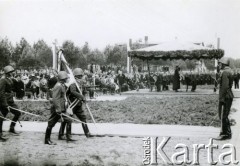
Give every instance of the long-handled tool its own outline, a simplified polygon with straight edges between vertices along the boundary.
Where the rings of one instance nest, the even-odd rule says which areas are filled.
[[[17,124],[17,122],[11,120],[2,116],[0,116],[0,118],[1,118],[14,123]],[[21,124],[20,121],[18,121],[21,127],[23,126]]]
[[[76,85],[77,89],[78,89],[80,94],[82,95],[82,92],[79,87],[73,75],[72,71],[69,67],[65,58],[63,55],[62,50],[60,50],[59,55],[60,53],[60,57],[62,61],[65,65],[67,69],[71,76],[73,76],[74,82]],[[87,109],[93,121],[96,128],[97,128],[96,125],[96,123],[94,118],[86,102],[85,104]]]
[[[20,112],[24,112],[23,113],[35,116],[40,117],[40,115],[35,114],[24,111],[13,107],[9,106],[10,109],[12,109],[16,110]]]
[[[84,122],[74,118],[63,113],[62,114],[62,115],[72,120],[76,121],[80,123],[86,124],[88,124]]]

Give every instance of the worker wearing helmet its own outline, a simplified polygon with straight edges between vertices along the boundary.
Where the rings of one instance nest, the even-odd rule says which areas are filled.
[[[233,84],[233,75],[230,67],[229,66],[230,63],[228,59],[224,57],[219,60],[219,65],[221,72],[219,82],[220,86],[219,91],[219,104],[218,108],[219,112],[219,117],[221,121],[221,129],[219,137],[218,136],[217,140],[222,140],[231,139],[232,134],[231,131],[229,118],[228,118],[230,111],[233,99],[233,97],[234,97],[231,89]]]
[[[19,118],[21,114],[20,112],[11,108],[15,108],[18,109],[18,106],[14,103],[13,96],[13,80],[12,80],[14,69],[12,66],[7,66],[5,67],[4,68],[4,73],[5,77],[1,79],[0,80],[0,116],[5,117],[7,116],[8,112],[10,112],[15,115],[14,116],[10,125],[10,129],[9,132],[15,134],[13,135],[18,135],[19,133],[15,131],[14,127]],[[2,130],[3,120],[4,119],[0,118],[0,141],[5,141],[7,140],[2,134]]]
[[[82,127],[87,138],[92,136],[89,131],[88,127],[86,123],[86,116],[82,107],[82,103],[86,100],[83,94],[79,92],[79,89],[78,89],[76,84],[74,83],[70,85],[69,90],[69,100],[72,102],[77,99],[80,101],[73,109],[73,114],[75,114],[78,118],[80,120],[85,123],[82,123]],[[73,74],[77,82],[78,86],[82,92],[83,86],[85,83],[85,79],[83,78],[84,74],[83,70],[80,68],[76,68],[73,70]],[[62,123],[59,132],[59,139],[61,140],[65,139],[64,136],[64,129],[66,124],[64,123]]]
[[[56,143],[52,142],[50,138],[52,129],[58,121],[60,119],[67,123],[67,141],[74,141],[71,139],[70,130],[71,120],[62,114],[66,112],[67,106],[67,101],[66,94],[67,88],[65,84],[66,83],[67,83],[69,79],[68,74],[64,71],[60,71],[58,74],[58,81],[55,85],[52,90],[52,100],[51,115],[48,122],[48,126],[46,130],[45,139],[45,144],[54,145],[56,145]]]

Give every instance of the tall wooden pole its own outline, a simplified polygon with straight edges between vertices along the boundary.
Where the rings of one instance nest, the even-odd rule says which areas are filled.
[[[217,71],[218,59],[215,59],[215,68],[214,72],[216,73]],[[217,38],[217,49],[220,49],[220,38]]]

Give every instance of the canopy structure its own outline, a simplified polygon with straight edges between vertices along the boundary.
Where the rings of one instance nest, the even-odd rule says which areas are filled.
[[[173,41],[171,42],[165,42],[157,45],[135,50],[128,51],[128,56],[131,58],[138,58],[144,60],[152,60],[152,59],[156,60],[161,59],[165,60],[170,59],[170,60],[177,59],[184,59],[182,60],[191,59],[198,59],[196,60],[203,59],[219,59],[224,56],[224,51],[221,49],[214,49],[195,44],[190,42],[185,42]]]

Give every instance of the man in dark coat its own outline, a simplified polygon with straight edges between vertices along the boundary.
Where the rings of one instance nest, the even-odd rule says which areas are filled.
[[[20,77],[20,75],[17,75],[16,77],[16,81],[14,83],[14,87],[16,94],[16,98],[21,100],[24,96],[25,95],[24,92],[25,94],[24,89],[24,84]]]
[[[162,90],[163,88],[162,87],[163,81],[163,77],[161,73],[158,73],[156,83],[155,84],[157,88],[157,92],[163,91]]]
[[[239,73],[235,72],[234,75],[234,81],[235,89],[239,89],[239,81],[240,77],[239,79]]]
[[[188,89],[188,86],[191,86],[191,78],[189,74],[187,73],[186,72],[185,77],[186,91],[187,93]]]
[[[219,65],[222,71],[220,75],[220,79],[219,100],[218,110],[219,112],[219,116],[221,123],[221,129],[219,137],[218,136],[217,140],[222,140],[231,139],[232,133],[231,134],[230,122],[228,117],[231,109],[233,98],[233,93],[231,89],[233,84],[233,77],[231,69],[229,66],[229,59],[222,57],[219,61]]]
[[[152,92],[153,89],[155,85],[155,81],[153,73],[150,73],[149,79],[149,83],[150,91]]]
[[[178,89],[180,89],[180,72],[179,74],[180,69],[177,65],[176,67],[173,78],[173,90],[176,92],[178,92]]]
[[[5,78],[1,78],[0,81],[0,116],[5,117],[6,117],[9,112],[10,112],[15,115],[14,116],[10,125],[10,129],[9,132],[15,134],[13,135],[18,135],[19,133],[15,131],[14,127],[19,118],[21,114],[20,112],[16,110],[19,107],[14,103],[13,96],[13,91],[14,87],[12,78],[14,70],[15,69],[11,66],[7,66],[5,67],[4,68]],[[2,132],[3,118],[0,118],[0,141],[6,141],[6,139],[7,138],[3,137]],[[16,109],[13,109],[14,108]]]

